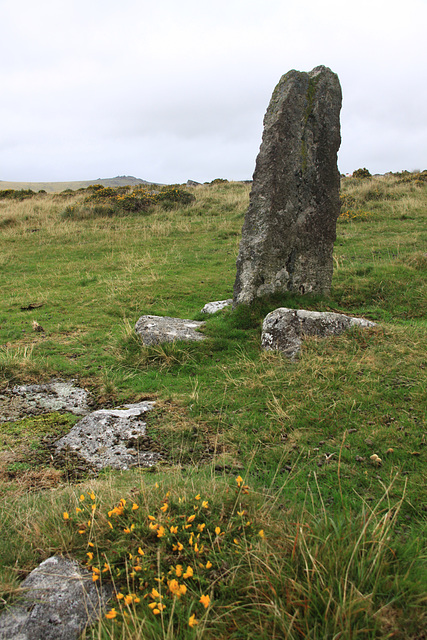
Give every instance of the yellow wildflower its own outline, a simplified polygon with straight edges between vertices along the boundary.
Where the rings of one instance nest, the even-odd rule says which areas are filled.
[[[193,522],[196,516],[194,514],[190,516],[187,519],[187,523],[189,523]]]
[[[199,601],[205,608],[209,608],[208,607],[210,603],[210,596],[208,595],[202,595]]]
[[[175,572],[178,578],[179,577],[182,575],[183,571],[183,566],[179,564],[175,566]]]
[[[193,569],[189,566],[187,566],[187,570],[186,571],[183,575],[184,580],[185,579],[193,576]]]
[[[221,533],[221,530],[219,526],[218,525],[215,529],[215,534],[218,535]]]
[[[162,537],[165,535],[165,528],[163,526],[159,526],[157,534],[157,537],[161,538]]]
[[[239,475],[236,479],[236,482],[239,488],[241,486],[243,482],[243,478]]]
[[[178,531],[178,526],[171,526],[170,528],[170,532],[174,534],[176,534]]]
[[[153,588],[150,594],[153,598],[159,598],[161,597],[159,592],[153,587]]]
[[[264,539],[265,537],[265,535],[264,530],[261,529],[258,533],[259,536]]]
[[[113,607],[109,612],[105,614],[107,619],[114,619],[117,615],[117,613],[115,609]]]
[[[202,503],[202,507],[206,509],[208,508],[208,501],[203,501]]]
[[[193,627],[197,625],[198,623],[198,622],[195,617],[195,614],[193,614],[189,619],[189,623],[188,623],[190,627]]]
[[[76,514],[81,513],[79,512],[83,512],[81,511],[83,510],[78,507],[76,507]]]
[[[200,494],[199,493],[196,497],[195,495],[195,500],[200,500],[201,498]]]
[[[139,506],[135,503],[133,503],[132,508],[133,511],[137,510],[138,508],[139,510]]]
[[[144,552],[140,546],[138,549],[138,553],[143,556],[144,554],[145,556]]]
[[[130,605],[132,603],[133,599],[132,595],[129,595],[129,594],[125,596],[124,601],[126,605]]]
[[[162,512],[166,512],[168,508],[168,503],[164,503],[160,509]]]
[[[98,580],[100,576],[96,573],[93,573],[92,576],[92,581],[94,582]]]
[[[124,595],[123,594],[119,592],[116,596],[117,600],[120,600],[124,598]]]
[[[96,498],[94,493],[92,492],[91,491],[90,498],[93,500],[97,499]]]
[[[68,520],[69,519],[69,515],[68,512],[64,511],[66,512],[63,512],[63,516],[64,520]]]
[[[209,560],[206,564],[206,569],[209,569],[213,566],[211,562]]]
[[[206,526],[206,524],[204,523],[197,525],[197,530],[200,532],[202,532]]]
[[[91,561],[93,559],[93,555],[95,555],[91,552],[87,552],[88,559]]]
[[[81,494],[79,499],[81,500],[79,501],[84,501],[85,499],[85,498],[84,494]]]

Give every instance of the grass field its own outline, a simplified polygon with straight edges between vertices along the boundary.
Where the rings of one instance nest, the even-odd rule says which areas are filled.
[[[0,604],[12,603],[22,578],[43,559],[60,552],[86,562],[96,580],[113,580],[118,594],[102,621],[86,632],[85,638],[311,638],[392,638],[418,640],[426,637],[426,358],[427,186],[423,175],[404,174],[342,181],[342,212],[337,227],[333,285],[330,297],[299,297],[289,294],[207,317],[204,342],[143,347],[132,328],[142,313],[200,319],[204,303],[231,297],[241,229],[251,187],[244,183],[221,182],[189,189],[196,199],[187,206],[162,207],[160,203],[141,213],[114,215],[84,208],[85,193],[41,194],[25,200],[0,200],[0,394],[19,382],[74,378],[91,391],[99,408],[147,398],[158,401],[148,423],[148,434],[164,453],[164,463],[150,471],[104,472],[95,479],[52,468],[45,435],[64,433],[76,418],[56,414],[0,425]],[[290,363],[279,354],[260,352],[260,333],[263,316],[278,306],[342,312],[376,321],[377,327],[323,340],[306,339],[298,362]],[[45,331],[33,332],[32,321],[38,322]]]

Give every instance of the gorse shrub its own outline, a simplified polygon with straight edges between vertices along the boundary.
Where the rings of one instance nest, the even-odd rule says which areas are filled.
[[[82,204],[77,203],[66,208],[60,216],[64,219],[89,219],[93,217],[108,217],[125,215],[129,213],[146,214],[157,203],[165,210],[170,210],[176,207],[187,206],[196,200],[194,195],[175,186],[163,187],[160,192],[149,190],[145,187],[138,186],[134,188],[130,186],[113,188],[100,185],[93,185],[86,190],[90,193],[84,200]]]
[[[368,169],[364,168],[360,168],[356,170],[355,170],[352,175],[353,178],[360,178],[358,179],[368,178],[372,177],[371,174]]]
[[[198,494],[189,500],[170,489],[163,495],[158,483],[159,501],[155,510],[149,510],[142,495],[135,494],[132,500],[122,499],[108,511],[102,509],[94,492],[81,493],[70,510],[63,512],[64,525],[76,530],[86,547],[86,564],[92,574],[92,581],[113,581],[115,590],[115,601],[106,614],[106,619],[119,621],[134,613],[154,619],[158,616],[158,637],[162,637],[161,626],[174,627],[174,633],[199,625],[208,614],[213,602],[220,597],[224,598],[223,587],[229,582],[232,565],[236,563],[236,557],[245,555],[265,537],[264,530],[256,527],[254,522],[249,519],[245,498],[249,493],[249,487],[245,485],[242,476],[237,476],[234,491],[228,491],[228,497],[219,514],[211,508],[211,500]]]
[[[173,186],[171,187],[166,187],[162,188],[160,192],[157,196],[157,200],[161,205],[163,209],[168,210],[173,208],[178,205],[181,206],[187,206],[195,201],[195,196],[187,191],[183,190],[178,187]]]
[[[0,199],[21,200],[27,199],[37,195],[37,193],[30,189],[23,190],[25,189],[18,190],[10,189],[0,190]]]

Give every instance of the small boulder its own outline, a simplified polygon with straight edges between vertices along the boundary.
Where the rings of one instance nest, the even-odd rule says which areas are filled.
[[[213,314],[220,310],[221,310],[227,306],[231,305],[233,301],[232,299],[226,299],[228,300],[216,301],[208,303],[201,309],[201,313]]]
[[[144,345],[149,346],[155,345],[167,342],[182,341],[200,341],[206,338],[204,335],[195,331],[206,324],[202,321],[194,321],[187,319],[182,319],[163,316],[144,315],[140,317],[135,326],[135,331],[141,338]]]
[[[267,315],[263,323],[261,339],[262,349],[267,350],[277,350],[283,352],[289,359],[294,359],[300,350],[304,335],[324,337],[341,334],[351,327],[358,326],[362,328],[372,327],[376,324],[367,320],[330,312],[320,312],[282,308],[278,308]]]
[[[126,409],[99,410],[91,413],[78,422],[69,433],[61,438],[54,444],[55,458],[56,463],[72,459],[82,464],[95,472],[107,467],[124,470],[138,466],[153,466],[161,457],[160,453],[152,450],[153,445],[146,434],[146,423],[142,419],[145,413],[153,408],[154,402],[142,402],[137,404],[125,405]]]
[[[97,620],[112,594],[112,589],[110,585],[100,588],[92,580],[92,574],[74,561],[60,556],[53,556],[41,563],[24,581],[21,586],[24,595],[0,616],[0,640],[77,640],[87,625]]]

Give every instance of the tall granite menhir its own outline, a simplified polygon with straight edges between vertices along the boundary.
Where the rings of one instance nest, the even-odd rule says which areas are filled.
[[[333,269],[333,246],[336,236],[336,222],[340,211],[339,192],[340,179],[337,164],[337,154],[340,144],[340,113],[342,97],[338,76],[326,67],[320,66],[307,73],[293,70],[284,75],[275,89],[265,116],[263,137],[255,169],[249,207],[245,217],[237,264],[237,273],[234,289],[234,305],[242,303],[250,304],[255,298],[274,293],[292,291],[302,293],[329,293]]]

